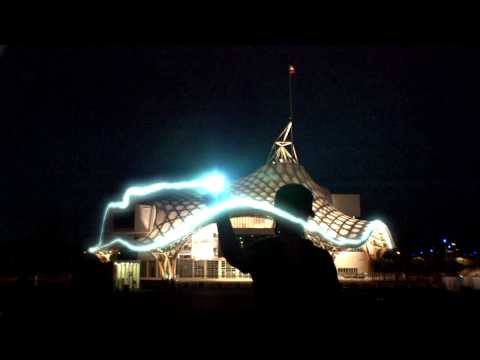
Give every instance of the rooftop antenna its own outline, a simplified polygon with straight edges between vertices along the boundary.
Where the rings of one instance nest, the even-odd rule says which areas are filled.
[[[293,121],[293,98],[292,83],[292,79],[293,77],[296,73],[296,71],[293,65],[289,65],[289,100],[290,110],[289,117],[289,121]]]
[[[267,163],[277,164],[278,163],[299,163],[298,158],[293,141],[293,104],[292,81],[292,77],[297,73],[293,65],[289,65],[289,99],[290,111],[288,119],[288,124],[280,134],[274,143],[271,150],[268,158]]]

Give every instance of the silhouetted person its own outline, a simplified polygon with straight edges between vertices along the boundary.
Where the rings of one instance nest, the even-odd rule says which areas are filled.
[[[250,273],[253,280],[257,307],[263,315],[289,319],[302,318],[321,314],[329,311],[335,303],[340,287],[332,257],[326,250],[314,246],[312,242],[304,238],[304,230],[302,226],[280,218],[276,218],[276,236],[255,242],[250,246],[241,247],[234,234],[227,214],[217,220],[220,246],[227,261],[244,273]],[[275,206],[285,210],[306,221],[309,217],[314,215],[312,208],[313,197],[311,192],[303,186],[298,184],[288,184],[279,189],[275,197]]]

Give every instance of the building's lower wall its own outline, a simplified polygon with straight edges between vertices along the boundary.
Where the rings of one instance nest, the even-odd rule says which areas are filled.
[[[232,266],[223,258],[219,258],[212,260],[203,260],[181,259],[177,259],[176,274],[176,280],[179,281],[251,281],[251,278],[249,274],[245,274],[241,272],[236,268]]]
[[[251,281],[250,275],[241,273],[239,270],[232,266],[223,258],[217,258],[206,260],[197,260],[189,258],[177,258],[176,263],[175,280],[184,282],[209,281]],[[368,255],[362,251],[342,251],[337,254],[334,261],[340,278],[350,278],[361,277],[371,271],[371,261]],[[153,257],[149,258],[145,257],[141,261],[141,278],[144,280],[161,280],[157,262]]]
[[[219,256],[218,241],[218,233],[214,223],[203,228],[192,236],[185,244],[178,254],[176,260],[170,261],[175,280],[187,282],[206,281],[251,281],[250,275],[241,273],[239,270],[229,264],[223,257]],[[340,278],[351,278],[360,277],[371,271],[371,260],[367,253],[362,249],[350,251],[342,251],[336,254],[334,261],[338,274]],[[143,253],[138,256],[140,263],[140,277],[144,280],[162,280],[162,272],[158,261],[151,253]],[[244,230],[241,226],[247,224],[249,227],[244,229],[252,232],[252,222],[255,223],[267,220],[250,217],[239,217],[235,220],[238,226],[235,230]],[[271,230],[269,229],[256,229],[259,230]],[[238,237],[241,239],[243,235]]]
[[[367,253],[363,251],[342,251],[337,253],[334,261],[339,276],[346,277],[360,275],[371,272],[371,261]]]
[[[175,280],[179,281],[246,281],[251,280],[250,275],[242,273],[236,268],[232,266],[223,258],[219,258],[208,260],[199,260],[180,258],[176,260],[176,265]],[[159,272],[153,269],[157,268],[155,261],[149,260],[145,260],[140,263],[145,269],[141,271],[143,280],[160,280]]]

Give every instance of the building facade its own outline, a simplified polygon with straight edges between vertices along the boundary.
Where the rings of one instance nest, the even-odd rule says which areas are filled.
[[[273,144],[267,163],[252,174],[233,183],[230,190],[232,195],[272,203],[277,190],[284,185],[291,183],[304,184],[314,195],[313,210],[315,214],[312,220],[323,229],[330,238],[340,237],[353,240],[368,237],[367,241],[359,248],[338,248],[318,234],[305,234],[315,245],[326,249],[332,254],[340,277],[359,277],[371,271],[371,261],[382,256],[387,249],[393,247],[393,240],[386,226],[373,230],[369,221],[360,218],[360,196],[356,194],[332,194],[328,189],[317,184],[311,177],[299,161],[292,137],[292,123],[291,120]],[[251,281],[250,276],[231,266],[222,256],[218,243],[218,236],[216,225],[211,223],[197,230],[167,250],[150,251],[137,254],[137,259],[128,263],[127,267],[135,263],[134,272],[140,274],[141,281],[174,280],[180,282],[203,281]],[[134,241],[145,243],[180,226],[188,217],[201,212],[209,203],[198,194],[183,191],[165,195],[160,199],[137,202],[130,212],[112,212],[107,220],[107,229],[105,235],[112,238],[118,236]],[[230,219],[236,236],[244,247],[254,242],[274,235],[274,219],[258,211],[251,210],[232,212]],[[112,252],[99,251],[97,255],[104,258],[109,257]]]

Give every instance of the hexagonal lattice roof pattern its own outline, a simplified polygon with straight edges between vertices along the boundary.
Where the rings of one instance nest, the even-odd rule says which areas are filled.
[[[291,136],[292,125],[290,121],[273,146],[268,163],[250,175],[240,179],[233,184],[231,190],[232,195],[273,203],[275,194],[280,187],[290,183],[302,184],[312,191],[314,196],[313,209],[315,214],[313,221],[323,228],[330,237],[341,237],[355,240],[360,238],[367,229],[368,221],[346,215],[332,206],[331,194],[329,190],[317,184],[298,161]],[[207,205],[202,197],[193,193],[185,193],[176,195],[172,198],[155,201],[155,213],[153,229],[145,240],[153,239],[157,236],[177,227],[188,217],[200,211]],[[388,247],[383,234],[379,232],[373,232],[367,241],[366,248],[371,255]],[[333,246],[319,235],[306,235],[317,245],[332,250],[336,250]]]

